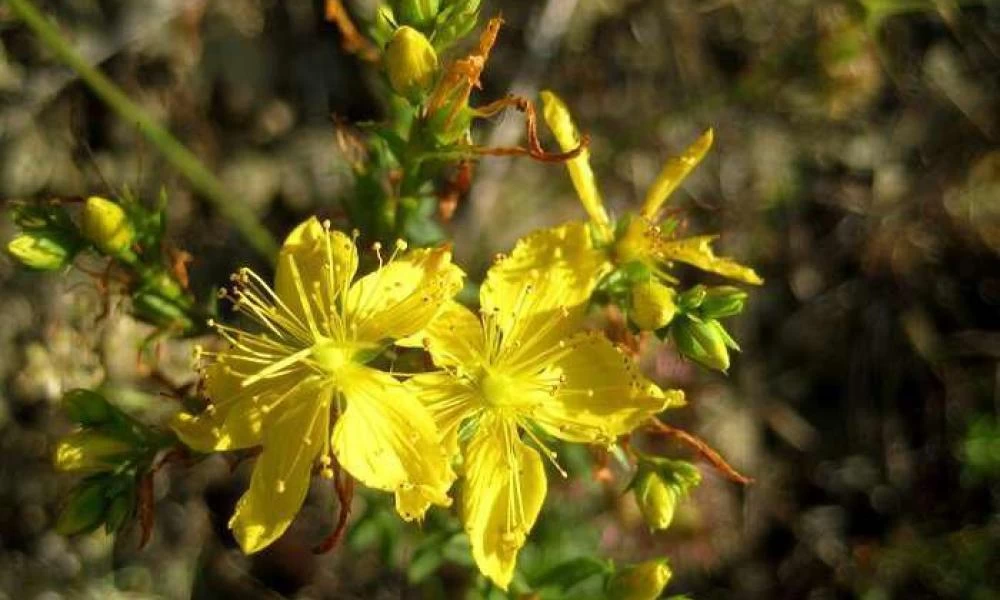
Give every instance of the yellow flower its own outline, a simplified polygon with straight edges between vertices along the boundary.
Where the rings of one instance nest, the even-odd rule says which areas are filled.
[[[454,452],[464,449],[464,480],[461,496],[461,514],[479,570],[505,590],[511,579],[517,555],[538,515],[547,490],[543,457],[558,467],[555,455],[543,441],[549,436],[571,442],[607,444],[666,407],[684,402],[680,391],[664,392],[643,377],[631,360],[598,332],[580,332],[587,290],[581,290],[566,270],[524,272],[517,283],[498,274],[510,267],[511,257],[492,268],[481,290],[481,317],[453,302],[423,332],[399,343],[424,345],[441,371],[413,376],[406,385],[428,407],[438,425],[446,448]]]
[[[675,281],[668,270],[672,262],[683,262],[707,271],[750,284],[759,284],[763,281],[753,270],[728,258],[715,256],[710,244],[717,236],[701,236],[677,240],[662,232],[658,224],[659,212],[666,199],[701,160],[712,144],[712,131],[708,130],[681,155],[668,161],[651,187],[640,210],[623,218],[617,228],[605,209],[586,151],[566,163],[574,186],[589,218],[589,223],[569,223],[557,228],[534,233],[518,243],[512,255],[513,261],[510,267],[519,272],[549,265],[572,272],[577,281],[589,283],[591,292],[602,277],[615,268],[634,262],[642,263],[656,278],[669,282]],[[565,104],[552,92],[544,91],[541,95],[543,103],[543,116],[564,151],[578,147],[580,137]]]
[[[179,414],[172,426],[186,444],[203,453],[262,446],[247,493],[241,499],[229,524],[246,553],[262,549],[283,533],[304,501],[314,464],[319,464],[324,475],[331,476],[333,460],[368,487],[395,492],[397,511],[406,519],[420,518],[429,503],[448,506],[447,490],[454,478],[430,413],[391,375],[364,365],[395,338],[410,335],[427,326],[443,304],[461,288],[463,276],[445,248],[417,250],[396,258],[406,245],[400,241],[392,257],[375,272],[354,281],[359,258],[353,240],[312,218],[295,228],[283,244],[273,289],[247,268],[234,275],[234,289],[227,294],[239,311],[261,326],[260,334],[215,324],[232,347],[216,355],[204,374],[204,386],[213,403],[200,415]]]

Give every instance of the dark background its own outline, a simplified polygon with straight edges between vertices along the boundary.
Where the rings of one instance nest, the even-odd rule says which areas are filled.
[[[710,472],[667,534],[648,535],[631,499],[586,477],[553,492],[521,563],[545,560],[546,552],[593,553],[625,560],[667,555],[676,575],[667,591],[702,598],[1000,598],[1000,259],[1000,3],[942,1],[895,15],[903,1],[716,0],[485,1],[484,15],[502,13],[507,21],[483,78],[482,103],[511,91],[532,95],[545,87],[559,92],[591,138],[594,167],[613,211],[636,206],[666,156],[679,152],[709,125],[717,132],[713,151],[670,201],[693,233],[720,232],[723,252],[757,268],[767,283],[752,291],[747,311],[734,325],[742,349],[727,376],[699,372],[664,348],[652,349],[646,365],[662,382],[686,389],[690,403],[673,421],[702,435],[757,483],[741,490]],[[329,555],[314,558],[308,547],[332,521],[337,501],[318,483],[292,532],[262,556],[243,557],[224,527],[242,485],[221,459],[158,480],[158,526],[150,547],[138,552],[135,534],[64,539],[51,530],[59,501],[73,482],[48,466],[53,441],[69,427],[56,408],[63,390],[108,381],[118,403],[152,420],[177,408],[136,361],[138,344],[149,331],[115,312],[96,322],[103,300],[91,277],[29,274],[0,256],[0,597],[21,598],[196,597],[421,597],[464,586],[467,571],[446,564],[432,587],[407,583],[416,534],[378,516],[378,499],[361,498],[351,542]],[[350,172],[335,141],[333,119],[377,119],[370,70],[340,49],[338,32],[322,20],[322,3],[263,0],[67,0],[40,3],[82,51],[198,154],[277,236],[308,214],[336,215],[338,196],[350,192]],[[109,112],[0,5],[0,198],[47,198],[109,193],[127,184],[149,198],[166,185],[173,239],[194,255],[193,285],[211,287],[242,263],[267,268],[133,129]],[[451,226],[458,257],[474,275],[520,234],[582,215],[562,168],[521,160],[487,159]],[[480,144],[512,145],[524,134],[520,117],[509,114],[475,130]],[[177,384],[191,380],[188,343],[161,346],[162,369]]]

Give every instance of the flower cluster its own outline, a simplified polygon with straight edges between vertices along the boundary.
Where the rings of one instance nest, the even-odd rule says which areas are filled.
[[[685,404],[682,391],[662,389],[641,374],[632,356],[599,332],[585,329],[585,317],[594,297],[625,282],[624,307],[637,329],[657,330],[669,326],[682,353],[723,371],[729,366],[727,347],[736,345],[715,319],[740,312],[746,295],[732,287],[676,289],[668,267],[676,260],[747,283],[762,282],[752,270],[712,253],[709,237],[675,239],[655,221],[662,202],[706,152],[712,139],[709,131],[679,158],[668,162],[641,211],[613,223],[601,203],[585,150],[568,162],[570,174],[591,222],[571,223],[529,234],[492,265],[480,289],[478,314],[454,300],[465,278],[446,247],[411,250],[400,240],[387,259],[376,242],[377,269],[359,278],[356,240],[311,217],[292,231],[282,246],[273,287],[247,268],[234,275],[232,288],[221,293],[256,326],[256,332],[212,323],[230,345],[219,353],[205,353],[204,390],[211,402],[202,414],[179,413],[172,426],[183,442],[201,453],[261,447],[250,485],[229,523],[245,552],[259,551],[284,533],[302,504],[314,470],[329,478],[341,470],[370,488],[395,493],[397,511],[404,520],[420,520],[431,505],[450,506],[450,490],[457,479],[458,513],[468,534],[473,558],[483,574],[505,590],[512,578],[517,557],[538,516],[547,492],[547,467],[566,476],[552,445],[557,441],[608,447],[665,409]],[[635,484],[637,499],[654,529],[668,526],[677,499],[697,482],[697,471],[669,487],[655,458],[641,459]],[[424,349],[435,370],[405,375],[380,369],[378,359],[390,349]],[[543,94],[546,119],[564,149],[580,148],[580,139],[562,102],[551,93]]]
[[[597,275],[609,271],[608,256],[593,240],[590,228],[573,225],[536,233],[518,243],[509,257],[499,257],[481,285],[478,314],[453,300],[465,277],[446,248],[408,250],[401,240],[387,259],[377,243],[378,268],[359,278],[356,240],[313,218],[295,228],[282,246],[273,287],[247,268],[239,271],[223,295],[256,326],[254,331],[213,324],[230,345],[218,354],[205,352],[204,389],[211,402],[202,414],[179,413],[172,426],[184,444],[203,453],[261,447],[250,485],[229,524],[246,552],[262,550],[284,532],[302,504],[314,469],[331,478],[336,467],[371,488],[395,493],[397,513],[406,520],[420,519],[431,504],[449,506],[449,490],[460,472],[459,510],[477,566],[500,587],[509,585],[518,553],[538,516],[547,490],[546,464],[565,475],[551,446],[554,440],[608,446],[661,411],[684,403],[682,391],[661,389],[641,374],[632,358],[599,332],[585,330],[584,321]],[[376,360],[390,346],[425,349],[437,370],[403,376],[379,369]]]

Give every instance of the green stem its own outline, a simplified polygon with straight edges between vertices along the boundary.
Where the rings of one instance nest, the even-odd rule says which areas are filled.
[[[64,63],[76,72],[95,94],[125,121],[136,124],[139,130],[190,183],[217,210],[230,221],[253,248],[262,255],[273,261],[278,248],[274,239],[245,205],[229,195],[222,183],[209,171],[199,159],[138,105],[128,98],[111,80],[84,60],[63,38],[58,29],[45,18],[29,0],[6,0],[11,9],[38,37],[40,41]]]

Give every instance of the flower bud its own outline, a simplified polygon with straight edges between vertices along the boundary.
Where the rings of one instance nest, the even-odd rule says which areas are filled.
[[[434,42],[437,49],[446,49],[470,33],[478,22],[481,0],[452,0],[438,15],[434,24]]]
[[[700,307],[707,295],[707,287],[699,284],[685,291],[678,295],[677,302],[683,312],[693,312]]]
[[[89,426],[97,426],[111,421],[114,410],[104,397],[97,393],[86,389],[74,389],[66,393],[63,397],[63,407],[69,418],[80,425]]]
[[[440,4],[439,0],[397,0],[395,14],[400,24],[409,25],[423,29],[433,24],[433,20],[437,17],[439,10]]]
[[[699,308],[702,316],[712,319],[718,319],[742,313],[748,294],[744,291],[732,286],[719,286],[708,289],[706,294]]]
[[[646,523],[653,530],[667,529],[672,521],[679,496],[677,489],[667,484],[656,472],[647,471],[639,474],[634,489],[636,501]]]
[[[60,440],[56,447],[53,458],[55,467],[62,471],[80,471],[97,472],[109,470],[118,465],[124,457],[132,451],[132,446],[123,440],[91,430],[83,430],[68,435]]]
[[[640,463],[638,472],[630,487],[634,493],[637,504],[646,522],[652,530],[666,529],[672,521],[678,502],[687,496],[691,489],[701,482],[701,474],[695,466],[688,462],[649,457],[643,457]]]
[[[632,308],[631,319],[641,330],[657,330],[669,324],[677,313],[674,290],[652,279],[636,284],[632,289]]]
[[[643,562],[620,571],[613,576],[608,585],[608,597],[618,600],[654,600],[659,597],[669,581],[672,575],[665,559],[657,559]]]
[[[23,232],[9,242],[7,249],[17,260],[27,267],[40,270],[55,270],[61,268],[70,262],[76,251],[71,242],[60,234],[42,229]]]
[[[134,239],[134,233],[130,222],[120,204],[97,196],[91,196],[86,201],[82,215],[81,230],[84,238],[91,242],[102,252],[115,257],[130,247]]]
[[[417,30],[407,26],[402,26],[396,30],[385,51],[385,65],[390,84],[395,92],[409,99],[414,100],[431,89],[438,70],[438,59],[433,47],[425,36]]]
[[[724,371],[728,369],[730,362],[727,346],[731,339],[719,323],[714,320],[697,321],[689,319],[685,319],[673,325],[671,332],[678,349],[683,355],[709,368]]]
[[[56,531],[63,535],[73,535],[94,529],[102,522],[107,504],[105,493],[105,487],[101,482],[92,481],[88,483],[84,483],[72,491],[64,507],[57,520],[55,527]]]

